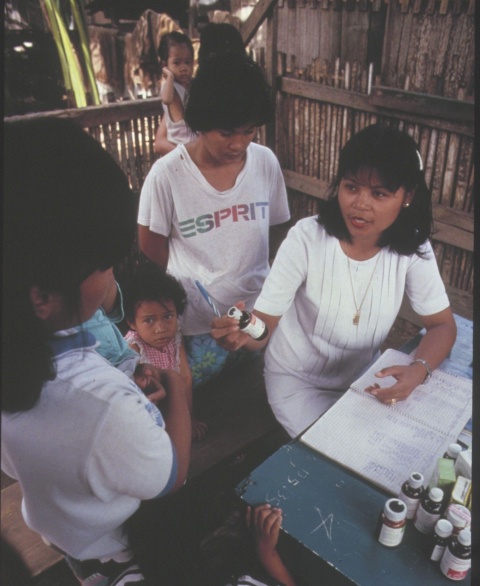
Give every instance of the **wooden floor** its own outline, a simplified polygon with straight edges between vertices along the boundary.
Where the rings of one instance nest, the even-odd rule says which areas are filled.
[[[289,440],[288,436],[274,419],[267,402],[262,373],[263,365],[261,360],[257,359],[242,367],[220,377],[212,383],[194,392],[194,405],[196,417],[209,425],[207,437],[200,442],[193,442],[189,478],[200,487],[205,507],[221,495],[224,500],[234,496],[232,488],[274,451]],[[19,485],[2,473],[1,483],[2,493],[2,536],[18,550],[34,576],[34,586],[72,586],[77,585],[64,561],[41,541],[39,537],[25,526],[19,508],[21,496]],[[418,332],[420,328],[398,318],[382,350],[388,347],[398,348]]]

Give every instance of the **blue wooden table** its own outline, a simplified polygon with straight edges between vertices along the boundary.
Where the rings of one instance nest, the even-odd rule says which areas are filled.
[[[404,586],[452,585],[451,581],[444,577],[437,563],[429,561],[427,551],[431,538],[416,531],[410,521],[401,546],[388,548],[380,544],[375,536],[376,524],[385,502],[391,496],[296,440],[282,447],[256,469],[236,487],[236,492],[247,504],[255,505],[267,502],[283,510],[283,555],[293,571],[300,572],[306,584],[332,586],[351,584],[362,586],[388,586],[395,583]],[[442,366],[445,370],[472,378],[473,328],[471,321],[456,317],[458,329],[457,341],[449,357]],[[418,339],[404,349],[410,353]],[[470,576],[460,583],[470,585]]]

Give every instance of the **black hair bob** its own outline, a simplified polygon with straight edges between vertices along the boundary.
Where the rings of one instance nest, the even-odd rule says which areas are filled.
[[[413,197],[409,207],[403,207],[394,223],[382,233],[377,246],[388,247],[399,254],[407,255],[416,254],[421,255],[420,246],[431,237],[433,226],[433,222],[430,192],[425,182],[421,158],[415,141],[406,133],[388,125],[375,124],[365,128],[353,136],[346,144],[340,153],[337,175],[327,190],[326,199],[319,200],[317,222],[324,226],[328,234],[350,243],[350,235],[341,214],[338,199],[338,189],[340,182],[344,177],[355,176],[360,170],[364,169],[376,172],[386,188],[391,191],[395,191],[402,187],[408,192],[413,192]]]
[[[250,57],[234,52],[226,52],[222,54],[213,54],[200,65],[195,78],[193,79],[189,98],[185,108],[184,119],[193,132],[208,132],[214,130],[233,130],[248,124],[256,126],[261,126],[271,120],[273,116],[273,106],[270,89],[267,83],[262,70]]]

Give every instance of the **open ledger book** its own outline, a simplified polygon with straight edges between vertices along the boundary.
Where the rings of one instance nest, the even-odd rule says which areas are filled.
[[[413,471],[423,473],[427,485],[435,468],[438,458],[442,457],[448,445],[456,440],[472,414],[472,381],[437,369],[426,383],[417,387],[407,400],[391,406],[380,403],[376,398],[364,392],[365,388],[377,382],[382,387],[392,386],[396,381],[392,376],[380,379],[373,375],[386,366],[409,364],[414,358],[401,352],[389,349],[359,378],[341,398],[299,438],[302,442],[396,496],[403,483]]]

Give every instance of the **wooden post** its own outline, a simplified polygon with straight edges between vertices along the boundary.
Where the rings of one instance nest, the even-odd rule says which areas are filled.
[[[265,56],[265,66],[267,79],[272,89],[272,98],[275,108],[277,103],[278,79],[277,67],[278,53],[277,49],[278,43],[278,9],[275,3],[267,16],[267,36]],[[266,145],[276,152],[276,129],[275,120],[266,125]]]

